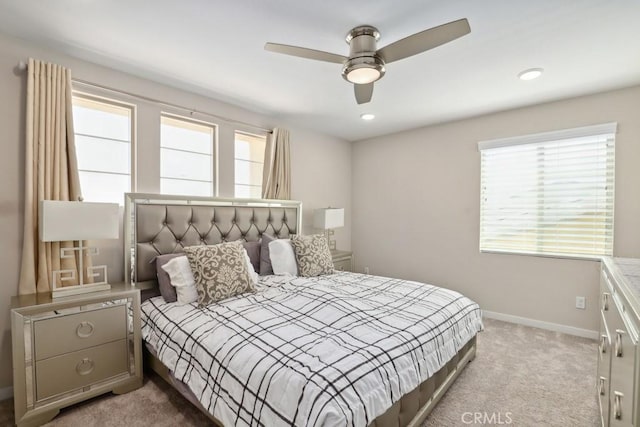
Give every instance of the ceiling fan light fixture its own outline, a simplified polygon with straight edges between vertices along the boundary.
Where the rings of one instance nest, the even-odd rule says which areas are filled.
[[[355,84],[366,84],[377,81],[381,76],[380,71],[375,68],[362,67],[353,69],[347,73],[346,78],[349,81]]]
[[[373,56],[371,57],[361,57],[351,59],[345,62],[342,73],[343,77],[348,81],[355,84],[368,84],[377,81],[384,75],[385,71],[384,62],[378,57]]]
[[[384,76],[386,63],[392,63],[416,55],[452,41],[467,34],[471,31],[468,20],[464,18],[427,29],[398,40],[379,49],[377,43],[380,37],[380,33],[375,27],[368,25],[363,25],[353,28],[347,35],[345,40],[349,47],[349,56],[347,56],[303,47],[267,42],[263,48],[268,51],[331,63],[342,64],[342,75],[345,80],[353,84],[354,95],[358,104],[365,104],[371,101],[375,82]]]

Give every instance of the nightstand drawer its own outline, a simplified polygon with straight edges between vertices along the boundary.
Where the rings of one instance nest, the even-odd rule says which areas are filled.
[[[350,259],[335,260],[334,263],[334,269],[340,271],[351,271],[351,259],[349,258]]]
[[[126,313],[124,304],[106,308],[34,321],[35,356],[36,360],[42,360],[50,357],[126,338]]]
[[[125,339],[113,342],[36,362],[36,399],[41,400],[65,392],[80,388],[117,375],[128,372],[127,353],[127,341]]]

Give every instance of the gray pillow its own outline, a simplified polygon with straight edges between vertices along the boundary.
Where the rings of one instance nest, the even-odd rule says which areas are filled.
[[[160,293],[164,299],[168,303],[177,301],[177,294],[175,288],[171,285],[171,281],[169,275],[162,267],[165,264],[172,259],[181,256],[185,256],[185,253],[173,253],[171,254],[157,255],[152,262],[155,260],[157,277]]]
[[[211,304],[243,293],[255,291],[250,275],[245,256],[245,250],[241,242],[237,241],[207,246],[192,246],[184,248],[195,280],[198,294],[198,303],[201,308]]]
[[[261,239],[260,258],[260,262],[259,275],[272,275],[274,274],[270,258],[269,243],[274,240],[276,240],[275,238],[267,234],[263,234]]]
[[[258,273],[260,270],[260,263],[261,241],[253,241],[251,242],[244,242],[242,243],[249,256],[250,260],[255,272]]]
[[[334,273],[334,267],[331,254],[328,246],[326,237],[322,234],[305,236],[292,236],[291,241],[297,261],[299,275],[305,277],[311,277]]]

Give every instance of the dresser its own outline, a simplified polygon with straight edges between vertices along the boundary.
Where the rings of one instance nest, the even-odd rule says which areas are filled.
[[[110,290],[52,299],[50,293],[19,296],[13,298],[11,312],[15,419],[18,426],[39,426],[56,416],[60,409],[106,392],[124,393],[142,386],[140,323],[140,291],[128,285],[112,285]]]
[[[598,355],[597,390],[600,408],[602,426],[640,426],[640,353],[639,344],[640,322],[640,260],[623,258],[604,258],[602,261],[600,283],[600,339]]]
[[[353,271],[352,255],[352,251],[345,251],[335,250],[331,251],[332,259],[334,266],[335,270],[342,271]]]

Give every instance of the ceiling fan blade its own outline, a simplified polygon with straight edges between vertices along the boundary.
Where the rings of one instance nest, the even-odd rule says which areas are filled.
[[[354,90],[356,99],[358,104],[362,104],[370,102],[373,94],[374,83],[369,83],[367,84],[354,84]]]
[[[397,61],[423,52],[449,42],[469,33],[471,29],[466,18],[450,22],[415,34],[390,44],[376,51],[386,63]]]
[[[322,51],[300,47],[273,43],[265,43],[264,49],[268,51],[285,54],[309,59],[341,64],[348,59],[347,57],[340,55]]]

